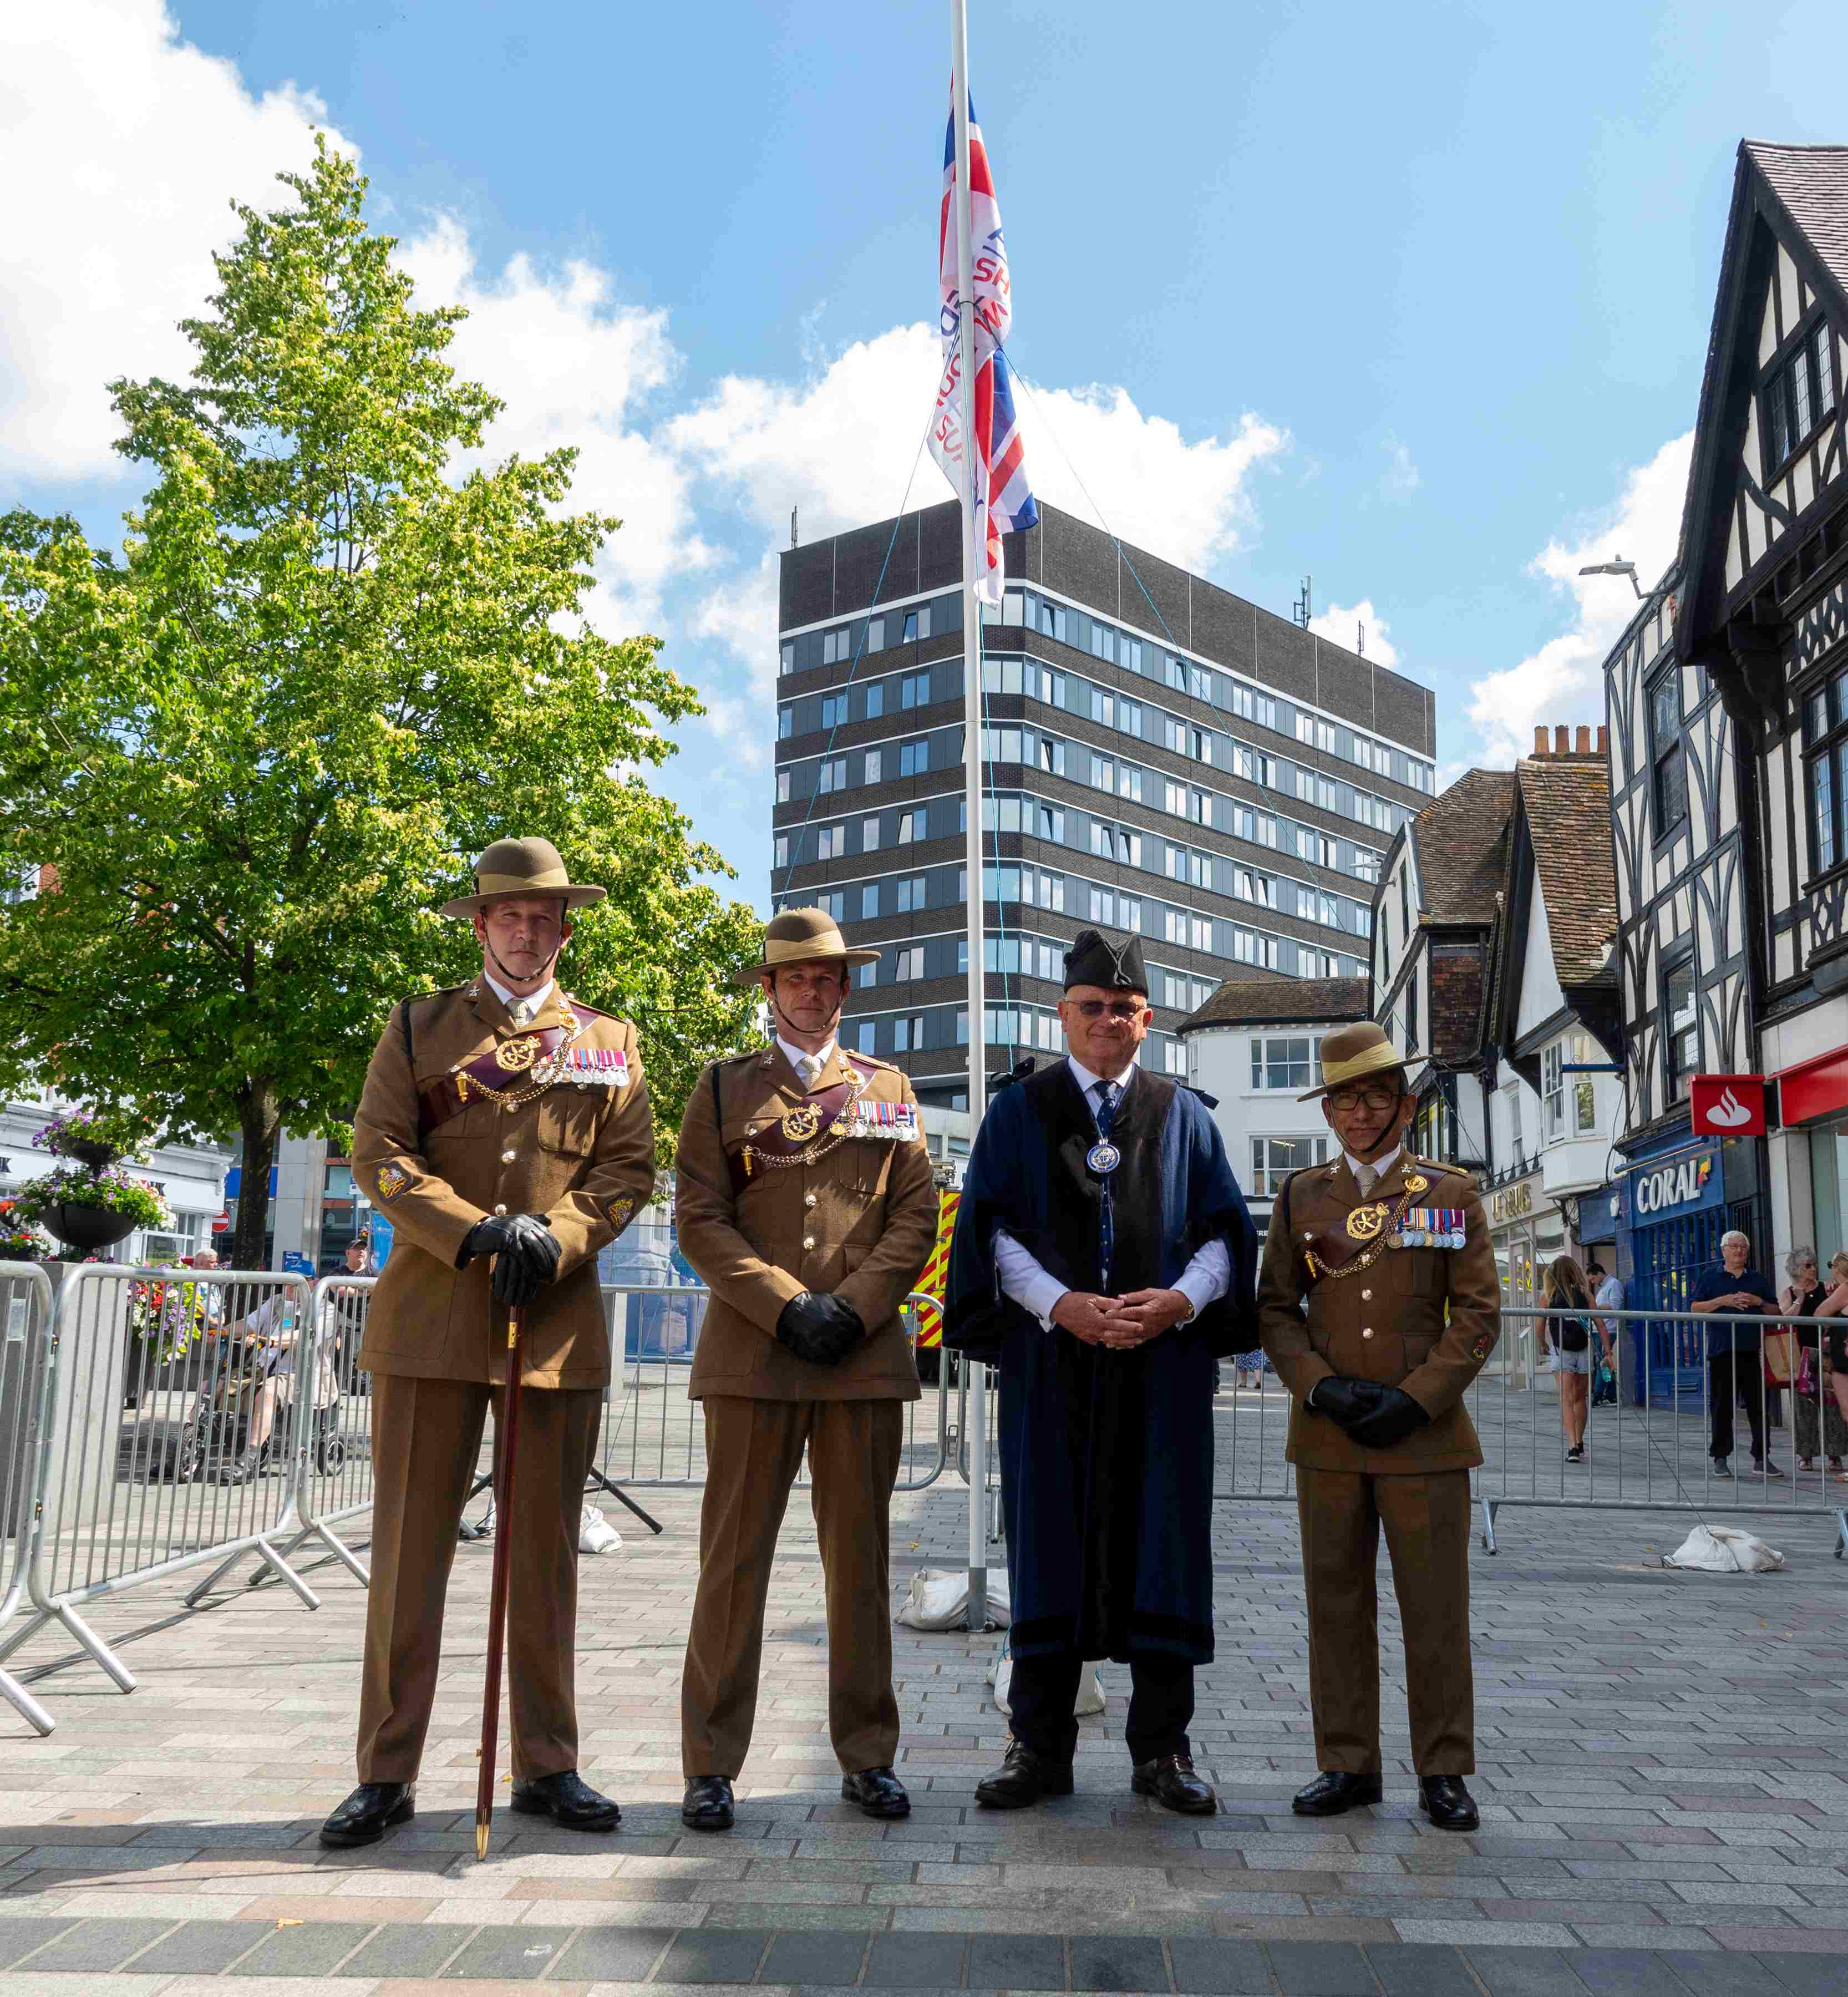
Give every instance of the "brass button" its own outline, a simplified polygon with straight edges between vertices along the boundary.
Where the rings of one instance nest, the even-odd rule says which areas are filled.
[[[812,1236],[805,1236],[803,1239],[802,1245],[805,1250],[812,1250],[815,1245],[815,1238]]]
[[[1363,1327],[1361,1333],[1362,1338],[1369,1340],[1374,1335],[1372,1327]]]
[[[503,1204],[497,1204],[494,1209],[494,1213],[497,1216],[505,1216],[507,1211],[506,1206]]]
[[[806,1207],[812,1208],[816,1205],[818,1195],[812,1191],[805,1194],[805,1204]]]
[[[510,1148],[503,1151],[501,1155],[502,1162],[512,1162],[515,1161],[518,1154],[515,1149]]]
[[[1314,1237],[1312,1230],[1305,1230],[1303,1239],[1306,1241],[1312,1241]]]
[[[1372,1293],[1370,1288],[1364,1288],[1360,1293],[1362,1300],[1370,1300]]]

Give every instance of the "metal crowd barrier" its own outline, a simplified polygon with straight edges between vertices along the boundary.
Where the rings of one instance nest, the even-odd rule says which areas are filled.
[[[1848,1372],[1826,1368],[1832,1333],[1843,1333],[1843,1319],[1631,1310],[1577,1312],[1615,1330],[1612,1340],[1615,1402],[1590,1408],[1584,1461],[1566,1461],[1558,1380],[1545,1364],[1563,1314],[1525,1305],[1503,1308],[1502,1344],[1467,1396],[1486,1458],[1474,1478],[1484,1547],[1495,1550],[1495,1515],[1503,1506],[1683,1512],[1691,1516],[1833,1516],[1836,1558],[1848,1552],[1848,1460],[1836,1471],[1828,1464],[1829,1415],[1837,1379],[1848,1389]],[[1789,1333],[1791,1382],[1767,1385],[1764,1334]],[[1730,1416],[1730,1475],[1719,1473],[1712,1452],[1718,1396]],[[1753,1463],[1753,1427],[1741,1392],[1753,1397],[1767,1449],[1763,1467]],[[1715,1369],[1715,1354],[1729,1347],[1735,1328],[1751,1340],[1734,1362]],[[1605,1341],[1595,1329],[1586,1354],[1595,1374]],[[1784,1426],[1770,1426],[1778,1400],[1788,1402]],[[1812,1395],[1801,1394],[1798,1377],[1807,1371]],[[1816,1464],[1808,1472],[1796,1468],[1804,1455]],[[1815,1447],[1802,1450],[1801,1423]]]
[[[54,1296],[44,1268],[29,1264],[0,1262],[0,1631],[12,1619],[25,1596],[40,1512],[40,1460],[48,1437],[45,1399]],[[52,1728],[49,1714],[13,1676],[0,1669],[0,1693],[43,1734]]]
[[[309,1316],[309,1284],[303,1275],[67,1264],[54,1302],[28,1330],[21,1376],[33,1384],[26,1423],[33,1442],[5,1478],[32,1508],[29,1520],[14,1502],[14,1575],[0,1604],[0,1627],[21,1605],[20,1569],[28,1611],[22,1626],[0,1641],[2,1662],[47,1624],[57,1622],[125,1692],[134,1688],[133,1675],[79,1614],[80,1606],[213,1561],[219,1566],[253,1552],[312,1609],[319,1599],[276,1547],[296,1525],[297,1447],[307,1400],[291,1384],[305,1376],[297,1345]],[[42,1733],[52,1725],[43,1706],[15,1697],[8,1681],[8,1697]],[[186,1598],[191,1606],[213,1584],[210,1579]],[[50,1299],[48,1271],[33,1274]]]

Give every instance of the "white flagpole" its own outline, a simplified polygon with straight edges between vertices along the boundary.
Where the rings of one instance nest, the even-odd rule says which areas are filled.
[[[972,1143],[985,1106],[985,996],[982,855],[982,705],[980,603],[976,588],[985,549],[978,535],[975,498],[974,373],[967,36],[965,0],[952,0],[952,93],[956,167],[954,213],[957,264],[963,481],[963,589],[965,733],[969,1129]],[[987,1505],[986,1366],[965,1361],[970,1503],[968,1543],[969,1630],[979,1633],[987,1621]]]

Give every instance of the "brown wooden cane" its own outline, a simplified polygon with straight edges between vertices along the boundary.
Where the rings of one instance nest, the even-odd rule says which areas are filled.
[[[512,1537],[511,1522],[520,1392],[521,1357],[519,1344],[523,1329],[523,1306],[509,1309],[505,1385],[496,1432],[495,1500],[495,1524],[476,1813],[475,1843],[478,1861],[486,1857],[493,1810],[495,1765]]]

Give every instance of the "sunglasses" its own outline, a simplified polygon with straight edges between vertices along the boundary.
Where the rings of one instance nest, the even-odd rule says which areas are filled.
[[[1362,1088],[1346,1088],[1329,1092],[1328,1100],[1336,1109],[1349,1112],[1362,1106],[1371,1110],[1384,1110],[1394,1107],[1400,1099],[1399,1090],[1384,1085]]]
[[[1071,1002],[1085,1019],[1095,1021],[1107,1013],[1112,1020],[1131,1023],[1139,1016],[1145,1008],[1136,1002],[1108,1002],[1094,999]]]

